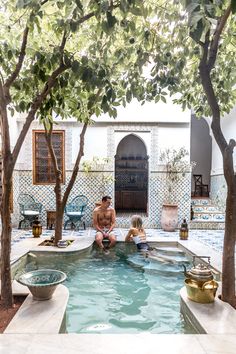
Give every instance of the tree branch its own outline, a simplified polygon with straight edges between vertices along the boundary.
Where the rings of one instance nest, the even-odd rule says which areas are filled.
[[[69,196],[69,194],[74,184],[74,182],[79,170],[79,164],[81,159],[84,154],[84,138],[87,128],[88,124],[86,121],[83,126],[82,131],[80,135],[80,146],[76,161],[74,166],[72,174],[70,180],[64,193],[63,199],[62,202],[62,208],[64,208]]]
[[[51,122],[49,122],[50,126],[49,131],[47,130],[45,120],[43,123],[45,131],[45,136],[47,143],[50,154],[52,161],[54,169],[55,172],[56,170],[56,176],[59,172],[61,173],[60,169],[59,171],[57,160],[52,143],[52,139],[53,123]]]
[[[210,52],[208,63],[209,70],[211,70],[214,66],[216,60],[220,37],[224,29],[228,19],[232,10],[231,3],[228,8],[226,10],[223,16],[218,20],[216,29],[213,36],[213,40],[212,38],[209,54]]]
[[[59,48],[59,52],[61,53],[61,65],[63,65],[63,54],[67,38],[67,34],[66,29],[63,34],[62,40]]]
[[[233,152],[234,148],[236,145],[236,143],[234,139],[230,139],[229,143],[225,150],[224,149],[223,160],[224,175],[227,182],[228,187],[228,191],[231,195],[236,193],[234,179],[235,181],[235,174],[231,172],[234,171],[233,162]]]
[[[5,85],[4,85],[6,89],[8,89],[18,76],[20,71],[22,67],[23,62],[25,57],[25,48],[26,50],[28,36],[29,30],[28,25],[23,32],[23,36],[20,53],[18,59],[15,70],[12,73],[7,79]]]
[[[9,126],[7,112],[7,104],[5,96],[4,88],[0,79],[0,127],[2,135],[2,148],[4,163],[4,171],[2,172],[6,173],[9,172],[9,169],[11,169],[11,166],[8,166],[9,168],[7,172],[5,169],[5,163],[7,159],[11,165],[11,157],[10,141]],[[13,168],[12,171],[13,173]]]
[[[40,107],[42,103],[45,99],[51,90],[54,86],[56,82],[56,78],[63,72],[69,68],[68,64],[67,66],[63,64],[62,63],[52,74],[49,78],[40,94],[37,95],[34,99],[31,105],[31,108],[26,118],[26,120],[15,145],[13,152],[13,160],[15,165],[15,163],[17,158],[22,144],[24,140],[30,126],[30,125],[34,119],[35,115],[35,114]]]
[[[49,131],[47,130],[45,121],[43,122],[45,131],[45,136],[47,144],[49,151],[50,156],[52,160],[53,166],[54,171],[56,180],[55,187],[55,191],[60,189],[61,184],[62,180],[62,171],[59,169],[58,164],[57,158],[55,152],[52,142],[53,123],[51,121],[49,122],[50,126]],[[58,206],[61,202],[60,198],[62,197],[56,193],[57,203]]]
[[[77,175],[79,170],[79,166],[81,159],[84,154],[84,138],[86,130],[87,130],[88,122],[85,122],[83,126],[82,131],[80,135],[80,146],[79,150],[73,170],[72,174],[67,187],[64,193],[63,199],[62,202],[62,208],[64,208],[66,204],[70,192],[72,188]],[[94,106],[96,102],[97,104],[98,98],[99,98],[102,91],[101,87],[97,92],[96,95],[94,102]],[[91,110],[90,112],[90,116],[92,114]]]
[[[5,85],[5,86],[8,91],[10,87],[15,80],[17,78],[22,67],[23,62],[25,57],[25,52],[27,44],[29,29],[29,28],[30,27],[26,26],[24,31],[23,34],[22,42],[20,52],[18,59],[15,70],[12,73],[7,79]],[[42,6],[49,1],[48,0],[44,0],[41,2],[41,6]]]
[[[219,146],[222,153],[222,155],[227,147],[227,143],[222,132],[220,122],[220,110],[211,81],[210,72],[211,70],[208,65],[209,43],[210,30],[206,35],[206,39],[204,44],[202,48],[203,53],[200,62],[199,67],[199,71],[202,84],[204,90],[207,97],[207,100],[212,112],[212,122],[211,127],[215,138]]]
[[[86,21],[92,17],[96,15],[96,11],[95,13],[94,11],[84,16],[77,21],[76,22],[77,24],[81,24]],[[114,9],[119,7],[120,5],[120,3],[115,4],[111,3],[109,6],[109,10],[108,8],[107,12],[108,10],[112,11]]]

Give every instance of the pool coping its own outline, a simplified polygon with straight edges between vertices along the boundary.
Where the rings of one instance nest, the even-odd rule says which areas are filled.
[[[51,299],[42,301],[34,300],[32,295],[28,293],[24,286],[20,287],[16,290],[17,285],[15,283],[15,289],[14,294],[23,295],[27,295],[25,300],[16,314],[3,333],[8,334],[50,334],[65,333],[66,331],[65,325],[66,325],[65,321],[66,309],[69,296],[69,290],[64,285],[60,284],[57,287]]]
[[[228,334],[236,333],[236,312],[230,305],[221,301],[217,298],[213,304],[197,304],[187,298],[185,287],[180,290],[181,311],[186,318],[191,320],[192,323],[199,333]],[[18,311],[19,315],[14,317],[13,324],[10,323],[6,330],[7,334],[10,329],[11,333],[40,333],[33,328],[36,321],[38,321],[37,316],[41,314],[44,307],[44,302],[40,302],[41,310],[35,312],[33,317],[31,314],[31,325],[27,325],[28,331],[32,330],[32,332],[21,331],[22,325],[22,318],[24,315],[33,304],[32,296],[30,294],[26,299],[22,306],[22,311]],[[200,249],[202,249],[202,243],[192,240],[180,241],[176,234],[168,239],[164,237],[155,236],[155,237],[148,238],[148,242],[154,242],[162,245],[175,244],[193,254],[199,254]],[[79,252],[87,250],[91,247],[94,241],[94,237],[90,234],[87,236],[78,238],[69,246],[65,249],[56,249],[56,253],[66,253]],[[219,253],[209,248],[209,252],[212,258],[212,265],[216,270],[220,271],[219,266],[221,263],[219,259]],[[42,247],[45,248],[42,252],[55,252],[50,249],[56,247],[33,245],[35,246],[28,249],[28,252],[33,252],[42,251]],[[220,322],[220,325],[216,326],[208,326],[209,318],[211,323]],[[124,242],[124,235],[121,233],[118,238],[118,242]],[[62,322],[56,326],[58,333],[61,329]],[[66,307],[68,299],[65,297],[64,309]],[[54,302],[57,302],[57,296],[53,296]],[[59,316],[59,323],[61,320],[62,316]],[[49,312],[49,319],[51,318],[51,314]],[[232,323],[232,316],[235,318]],[[69,235],[67,239],[72,239]],[[207,312],[207,316],[202,315]],[[42,239],[37,241],[41,243]],[[47,322],[47,321],[44,316],[44,321]],[[58,286],[59,290],[62,286]]]

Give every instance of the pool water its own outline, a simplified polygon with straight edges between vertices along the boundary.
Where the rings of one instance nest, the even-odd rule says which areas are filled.
[[[53,264],[50,264],[50,258],[46,257],[43,262],[38,264],[39,267],[54,268],[64,271],[67,275],[67,281],[63,284],[68,287],[70,294],[67,309],[67,331],[75,333],[137,333],[143,331],[154,333],[194,333],[194,330],[186,325],[180,313],[180,301],[179,292],[184,282],[183,268],[181,264],[189,262],[184,253],[169,251],[156,251],[164,258],[157,259],[150,259],[137,252],[135,246],[122,244],[112,249],[109,255],[103,254],[99,249],[95,248],[89,253],[78,258],[74,257],[70,260],[58,256],[53,258]],[[172,259],[171,264],[168,259]]]

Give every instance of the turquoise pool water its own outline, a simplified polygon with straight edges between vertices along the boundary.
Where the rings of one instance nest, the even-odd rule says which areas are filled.
[[[186,256],[182,253],[164,252],[165,261],[145,258],[137,252],[134,246],[121,244],[116,246],[107,256],[97,249],[93,249],[90,253],[80,257],[68,259],[60,256],[54,257],[37,258],[38,268],[45,267],[54,268],[64,271],[67,275],[67,280],[64,284],[69,288],[70,294],[67,310],[67,331],[75,333],[137,333],[143,331],[154,333],[195,333],[185,323],[180,312],[180,304],[179,291],[183,284],[184,278],[182,270],[182,264],[187,262]],[[165,263],[170,259],[174,259],[174,263]],[[157,254],[163,254],[159,250]]]

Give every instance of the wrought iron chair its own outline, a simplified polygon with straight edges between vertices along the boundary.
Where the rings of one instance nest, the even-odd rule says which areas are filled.
[[[20,214],[23,218],[19,223],[19,229],[21,229],[23,223],[24,224],[26,228],[28,226],[32,226],[33,221],[34,221],[36,216],[40,216],[42,209],[42,204],[38,202],[36,202],[34,198],[31,195],[27,194],[21,193],[18,198],[18,201],[20,209]]]
[[[203,184],[202,179],[202,175],[193,174],[194,182],[194,196],[199,197],[204,197],[202,196],[209,197],[209,191],[208,186],[207,184]]]
[[[67,226],[70,222],[71,228],[72,229],[79,229],[79,227],[82,223],[85,231],[86,228],[85,223],[82,219],[85,214],[85,210],[87,206],[88,202],[88,198],[86,196],[82,195],[78,195],[70,202],[66,205],[65,209],[65,213],[66,215],[69,219],[65,221],[64,228],[65,230]]]

